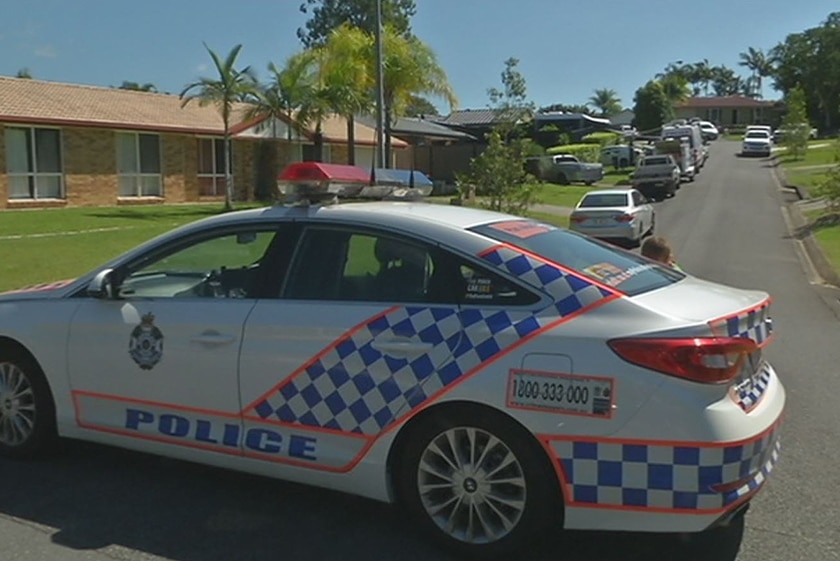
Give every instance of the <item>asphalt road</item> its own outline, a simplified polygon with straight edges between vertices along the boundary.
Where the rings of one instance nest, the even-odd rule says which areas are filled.
[[[737,144],[720,141],[712,146],[712,159],[694,183],[685,185],[675,198],[657,204],[657,232],[671,239],[682,267],[697,276],[737,286],[765,289],[773,295],[776,341],[765,352],[787,385],[789,402],[781,461],[765,489],[756,497],[745,523],[695,536],[570,532],[545,537],[546,559],[617,561],[645,560],[774,561],[840,559],[840,410],[832,401],[840,391],[840,315],[836,292],[813,284],[788,232],[782,208],[788,195],[774,180],[768,161],[736,158]],[[104,561],[108,559],[194,561],[329,560],[448,560],[447,556],[425,543],[395,509],[389,506],[336,493],[78,442],[68,442],[57,456],[46,462],[18,463],[0,460],[0,561]]]

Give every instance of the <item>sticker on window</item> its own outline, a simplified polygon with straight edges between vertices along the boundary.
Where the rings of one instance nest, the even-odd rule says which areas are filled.
[[[645,264],[636,266],[626,269],[622,269],[610,263],[603,262],[587,267],[581,271],[590,277],[600,281],[609,286],[615,287],[635,276],[643,272],[654,268],[654,266]]]
[[[502,222],[489,225],[490,227],[521,239],[526,239],[541,234],[549,232],[555,229],[554,227],[547,225],[525,220],[518,220],[514,221]]]
[[[487,300],[493,298],[493,284],[491,279],[487,278],[472,278],[467,281],[465,295],[465,299],[470,300]]]
[[[549,411],[566,414],[611,418],[614,400],[614,381],[610,378],[524,370],[511,370],[509,376],[506,403],[509,407],[525,409]]]

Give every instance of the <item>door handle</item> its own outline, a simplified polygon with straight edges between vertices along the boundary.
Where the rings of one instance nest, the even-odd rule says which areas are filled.
[[[407,340],[389,340],[387,341],[373,342],[371,346],[384,354],[395,355],[401,355],[418,354],[430,351],[434,345],[430,343]]]
[[[196,335],[191,338],[191,342],[197,343],[203,345],[218,346],[230,344],[236,341],[236,337],[232,335],[222,334],[215,331],[207,331],[197,335]]]

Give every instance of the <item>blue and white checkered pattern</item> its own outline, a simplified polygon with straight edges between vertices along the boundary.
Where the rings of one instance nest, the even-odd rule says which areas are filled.
[[[285,422],[374,436],[440,391],[503,352],[511,346],[561,318],[575,313],[612,295],[588,281],[508,249],[499,249],[484,255],[485,259],[551,294],[556,302],[536,313],[495,309],[459,309],[452,307],[401,307],[373,318],[360,329],[337,340],[316,360],[306,366],[253,408],[262,419],[273,417]],[[400,338],[430,344],[429,350],[412,358],[400,358],[377,349],[378,343]]]
[[[765,363],[758,375],[753,377],[751,383],[736,387],[736,396],[738,405],[744,410],[748,411],[756,405],[765,391],[768,387],[771,379],[771,368]]]
[[[712,327],[715,334],[719,336],[725,336],[751,339],[760,345],[769,339],[772,334],[773,327],[771,318],[769,314],[770,302],[766,301],[762,306],[741,314],[722,320],[712,322]]]
[[[761,486],[778,459],[779,449],[778,433],[771,431],[758,440],[727,446],[714,446],[701,444],[680,446],[652,443],[648,444],[581,441],[552,441],[550,446],[562,464],[566,486],[566,495],[572,504],[676,510],[720,510]],[[743,482],[736,490],[718,492],[712,487],[735,484]]]

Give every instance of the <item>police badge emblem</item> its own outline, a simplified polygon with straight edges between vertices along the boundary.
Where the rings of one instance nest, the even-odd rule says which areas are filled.
[[[141,317],[141,323],[134,328],[131,334],[129,345],[129,353],[133,360],[144,370],[150,370],[160,361],[163,351],[163,335],[159,328],[153,324],[154,318],[154,314],[148,313]]]

